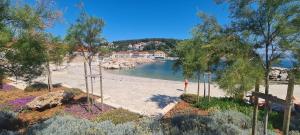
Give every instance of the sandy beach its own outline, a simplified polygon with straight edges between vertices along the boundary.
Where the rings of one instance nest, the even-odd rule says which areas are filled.
[[[108,72],[103,69],[103,80],[104,102],[115,107],[121,107],[129,110],[135,112],[149,116],[156,116],[164,114],[175,105],[178,100],[180,95],[183,94],[183,82],[177,81],[164,80],[121,75]],[[83,63],[70,63],[68,67],[64,69],[59,71],[55,71],[52,73],[53,83],[61,83],[71,87],[78,88],[85,90],[84,76],[83,71]],[[285,99],[287,87],[287,85],[270,85],[270,93],[283,99]],[[211,96],[219,97],[222,96],[226,96],[225,94],[217,85],[213,84],[211,87]],[[100,89],[99,78],[94,79],[94,92],[96,95],[100,95]],[[197,93],[197,83],[190,83],[188,89],[187,93]],[[300,96],[300,85],[295,86],[294,94],[299,100]],[[99,69],[97,66],[93,66],[93,73],[98,74]],[[46,82],[46,77],[41,77],[36,80]],[[200,89],[200,94],[203,95],[203,85],[201,82]],[[263,92],[263,85],[260,90]],[[93,65],[97,65],[96,63]]]

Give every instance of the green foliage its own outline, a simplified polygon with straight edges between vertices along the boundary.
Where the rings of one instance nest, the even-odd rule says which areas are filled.
[[[12,49],[6,52],[5,56],[11,66],[12,71],[14,76],[15,75],[21,77],[25,81],[29,83],[34,79],[42,74],[44,70],[44,66],[43,65],[46,61],[45,49],[41,42],[37,39],[34,37],[29,36],[31,35],[25,35],[20,39],[17,42],[11,46]]]
[[[182,100],[186,102],[191,104],[195,104],[197,101],[197,95],[193,94],[182,94],[180,97]]]
[[[77,88],[68,88],[64,90],[65,93],[69,93],[74,95],[77,96],[81,94],[83,94],[82,90]]]
[[[63,43],[59,38],[60,37],[49,37],[50,39],[50,43],[47,47],[49,52],[49,61],[54,63],[57,67],[58,66],[62,64],[65,57],[68,52],[69,49],[68,46]]]
[[[69,45],[70,45],[75,47],[70,47],[75,49],[76,47],[85,48],[87,49],[89,53],[87,57],[91,57],[97,53],[98,52],[98,48],[103,44],[104,40],[104,39],[101,34],[104,26],[104,21],[100,18],[88,15],[85,11],[82,11],[80,15],[75,24],[71,25],[71,26],[68,30],[67,36],[66,36],[65,40],[67,41]]]
[[[237,58],[231,65],[219,74],[219,78],[217,81],[219,85],[220,88],[224,89],[224,90],[228,96],[229,95],[233,97],[242,98],[244,97],[244,94],[254,88],[257,78],[262,78],[263,73],[262,68],[260,71],[260,68],[256,67],[255,64],[251,63],[246,59],[241,58]]]
[[[123,134],[134,135],[145,134],[145,133],[141,128],[137,128],[137,127],[134,123],[130,122],[116,125],[109,121],[105,121],[100,123],[91,122],[85,119],[79,119],[69,116],[56,116],[54,117],[49,119],[41,123],[39,123],[28,129],[28,134],[42,135],[46,134],[67,135],[91,135],[89,134],[98,135],[107,135],[105,134],[114,135],[118,135]]]
[[[100,47],[99,50],[99,55],[102,56],[109,56],[111,54],[112,50],[110,48],[104,47]]]
[[[241,99],[227,98],[223,98],[211,97],[211,99],[209,102],[207,98],[200,98],[200,99],[199,103],[196,103],[195,106],[199,108],[207,110],[209,109],[220,110],[218,111],[232,110],[236,111],[241,112],[249,116],[251,115],[253,111],[252,106],[246,103],[242,100]]]
[[[205,98],[201,97],[199,102],[197,104],[197,95],[193,94],[185,94],[181,96],[181,99],[195,106],[195,107],[210,111],[210,112],[214,112],[231,110],[235,111],[240,112],[250,117],[251,117],[253,112],[253,108],[252,105],[245,103],[242,99],[228,98],[223,98],[211,97],[211,100],[209,101]],[[269,123],[268,128],[271,129],[278,128],[278,129],[282,128],[283,114],[284,113],[274,112],[270,112],[269,115]],[[259,110],[259,115],[258,120],[263,120],[265,114],[265,110]],[[294,125],[298,123],[296,122],[292,122],[290,127],[294,127],[291,125]]]
[[[32,92],[36,91],[47,90],[48,86],[47,84],[39,82],[37,82],[33,84],[29,86],[28,86],[23,90],[26,92]]]
[[[11,111],[1,110],[0,113],[0,126],[2,130],[15,130],[21,127],[22,125],[21,120],[19,120],[17,115],[16,113]]]
[[[156,46],[153,44],[149,45],[144,48],[144,50],[151,51],[156,50],[160,50],[166,52],[172,56],[174,56],[173,53],[177,42],[181,40],[174,39],[160,38],[146,38],[144,39],[126,40],[117,41],[113,41],[113,43],[116,48],[113,50],[118,51],[123,51],[128,50],[128,45],[130,44],[134,44],[142,42],[157,41],[159,41],[165,43],[165,45]]]
[[[128,122],[135,121],[139,120],[142,116],[138,114],[131,112],[127,110],[121,109],[116,109],[109,111],[102,114],[98,116],[95,120],[97,122],[107,121],[111,121],[115,124],[119,124]]]
[[[165,134],[179,135],[184,134],[190,134],[221,135],[225,135],[229,134],[231,135],[250,134],[252,125],[251,124],[251,117],[247,116],[242,113],[233,111],[225,111],[223,112],[217,112],[209,116],[187,115],[181,115],[171,118],[171,124],[169,125],[164,125],[166,126],[164,130],[163,130]],[[258,134],[262,134],[262,126],[258,126]],[[273,134],[272,132],[268,134]]]

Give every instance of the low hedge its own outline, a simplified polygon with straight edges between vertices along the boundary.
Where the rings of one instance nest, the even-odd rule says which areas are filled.
[[[138,114],[134,113],[124,109],[115,109],[107,112],[105,112],[97,117],[94,121],[98,122],[107,121],[107,120],[111,121],[115,124],[119,124],[133,121],[137,121],[138,119],[142,118],[142,116]]]

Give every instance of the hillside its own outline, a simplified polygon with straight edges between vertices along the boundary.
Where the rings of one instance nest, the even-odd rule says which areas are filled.
[[[157,50],[161,50],[166,52],[170,54],[170,55],[172,54],[177,42],[182,40],[175,39],[165,38],[146,38],[142,39],[138,39],[126,40],[114,41],[112,42],[116,51],[136,50],[142,51]]]

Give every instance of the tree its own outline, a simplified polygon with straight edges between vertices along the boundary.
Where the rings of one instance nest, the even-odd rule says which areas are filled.
[[[23,57],[23,59],[21,55],[26,55],[27,53],[22,51],[34,51],[38,50],[38,53],[44,53],[48,52],[40,49],[48,49],[45,47],[40,47],[46,45],[45,40],[45,34],[44,30],[52,25],[54,20],[60,16],[59,12],[52,9],[52,0],[43,0],[41,1],[37,1],[35,5],[31,6],[27,4],[18,4],[9,7],[9,14],[4,22],[8,28],[10,28],[11,38],[10,42],[6,44],[4,48],[2,46],[3,54],[4,58],[2,63],[6,63],[4,67],[6,68],[7,73],[14,75],[17,79],[22,76],[25,80],[31,82],[32,79],[41,74],[42,65],[44,64],[42,61],[46,62],[45,60],[47,55],[38,54],[33,56]],[[32,75],[28,75],[33,69],[31,68],[38,68]],[[31,62],[34,58],[37,62]],[[36,47],[31,45],[32,44],[36,45]],[[25,62],[26,59],[29,62]],[[36,65],[40,63],[41,65]],[[9,3],[8,1],[5,2]]]
[[[10,11],[10,4],[8,0],[2,0],[4,1],[0,1],[0,89],[2,89],[3,84],[3,80],[8,71],[7,70],[5,67],[6,63],[6,60],[4,56],[4,53],[7,48],[6,46],[8,42],[10,42],[12,38],[12,35],[10,30],[7,26],[6,23],[10,18],[9,9]]]
[[[199,44],[193,40],[188,40],[180,42],[179,43],[176,47],[176,55],[178,56],[178,60],[174,63],[174,70],[177,71],[182,68],[184,77],[188,79],[196,76],[198,84],[197,91],[197,99],[199,102],[200,88],[200,75],[203,70],[203,66],[201,62],[204,57],[200,55],[202,55],[204,54],[200,48]]]
[[[287,50],[291,49],[291,44],[294,40],[299,39],[299,34],[300,2],[296,0],[239,0],[241,1],[233,0],[228,0],[226,1],[229,5],[232,21],[232,28],[238,33],[246,40],[258,50],[264,50],[264,52],[260,57],[263,64],[264,70],[265,94],[269,94],[269,75],[270,69],[272,65],[276,61],[285,55]],[[269,101],[266,101],[266,112],[264,123],[264,134],[267,134],[267,127],[269,107],[268,106]]]
[[[28,35],[24,35],[24,36],[11,46],[9,50],[5,53],[5,57],[8,61],[7,66],[11,66],[8,68],[13,70],[12,71],[15,75],[19,75],[25,81],[29,84],[31,84],[32,80],[37,77],[43,74],[44,68],[43,64],[45,63],[46,59],[45,53],[45,49],[41,42],[33,37],[32,37]]]
[[[87,68],[86,63],[88,63],[90,75],[92,75],[92,62],[93,58],[98,51],[98,47],[102,44],[104,40],[101,36],[102,30],[104,25],[104,21],[100,18],[89,16],[82,8],[82,11],[80,15],[75,24],[72,25],[69,29],[66,38],[71,44],[75,44],[80,47],[82,55],[83,55],[85,60],[84,63],[85,78],[87,94],[88,98],[88,103],[90,106],[89,92],[87,76]],[[93,79],[94,78],[90,77],[91,87],[91,91],[93,95]]]

